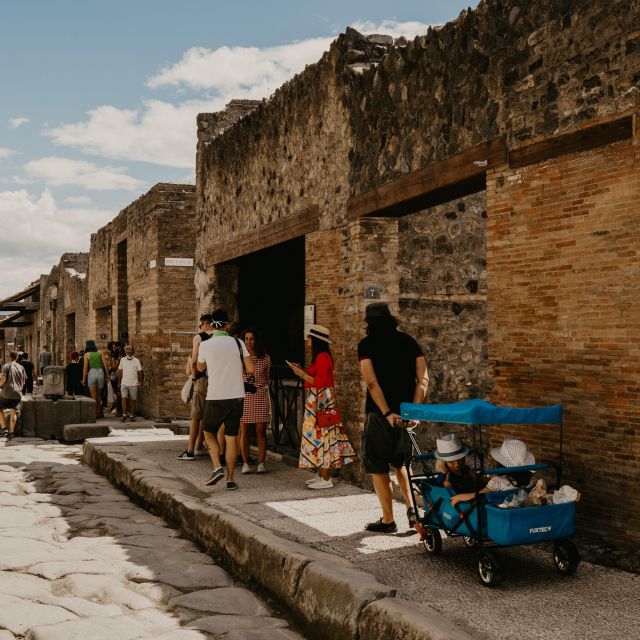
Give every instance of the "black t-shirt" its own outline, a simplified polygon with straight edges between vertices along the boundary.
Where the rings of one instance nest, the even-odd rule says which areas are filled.
[[[410,336],[397,330],[383,335],[370,335],[361,340],[358,346],[358,360],[371,360],[377,380],[383,392],[389,408],[394,412],[400,414],[400,402],[412,402],[416,386],[416,359],[423,354],[419,344]],[[380,411],[367,390],[365,410],[368,413]]]
[[[29,381],[33,379],[34,364],[30,361],[26,360],[22,360],[20,363],[23,367],[25,370],[27,381]]]
[[[83,374],[83,362],[72,363],[67,364],[66,371],[66,383],[67,393],[70,395],[80,395],[83,390],[82,380]]]

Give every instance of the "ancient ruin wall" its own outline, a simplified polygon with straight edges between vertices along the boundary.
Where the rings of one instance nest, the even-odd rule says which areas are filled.
[[[614,0],[610,2],[558,0],[487,0],[471,11],[464,11],[459,18],[408,43],[405,47],[395,47],[382,63],[354,78],[344,66],[345,81],[350,89],[341,93],[350,117],[353,143],[351,184],[355,194],[504,133],[511,145],[568,129],[597,118],[626,111],[640,105],[640,2],[636,0]]]

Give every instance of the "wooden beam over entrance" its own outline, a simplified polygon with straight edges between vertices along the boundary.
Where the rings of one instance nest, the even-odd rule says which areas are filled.
[[[507,161],[506,138],[501,136],[431,164],[426,167],[354,197],[348,202],[348,216],[351,221],[367,215],[397,217],[483,190],[486,182],[486,171]]]
[[[213,245],[207,252],[207,264],[217,264],[228,261],[310,233],[319,229],[319,206],[311,205],[303,210],[260,227],[260,228],[241,235],[229,241]]]
[[[608,122],[589,125],[572,132],[562,134],[509,150],[509,166],[513,168],[519,168],[563,155],[584,151],[628,139],[633,138],[633,117],[630,115]]]

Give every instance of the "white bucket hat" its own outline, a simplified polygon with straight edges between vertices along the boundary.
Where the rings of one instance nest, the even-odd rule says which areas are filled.
[[[465,457],[469,452],[469,447],[463,445],[459,438],[456,434],[449,434],[441,438],[437,439],[436,443],[437,449],[434,453],[436,458],[445,461],[454,461]]]
[[[491,457],[505,467],[512,467],[525,466],[535,464],[535,457],[528,451],[525,443],[521,440],[513,438],[508,438],[503,442],[501,446],[491,450]]]

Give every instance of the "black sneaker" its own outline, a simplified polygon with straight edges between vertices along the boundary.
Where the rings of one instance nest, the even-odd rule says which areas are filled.
[[[413,527],[416,525],[418,520],[417,517],[416,511],[412,508],[408,508],[407,511],[407,515],[409,526],[409,527]]]
[[[178,456],[177,457],[178,460],[186,460],[190,461],[195,460],[195,456],[193,452],[190,452],[186,449],[183,453]]]
[[[233,481],[227,481],[226,484],[226,490],[229,491],[240,489],[237,483]]]
[[[125,423],[127,420],[127,415],[125,414],[123,414],[121,418],[120,422]]]
[[[210,478],[206,481],[205,485],[214,485],[222,479],[225,475],[222,467],[220,467],[212,472]]]
[[[365,527],[366,531],[382,533],[393,533],[397,532],[397,526],[394,520],[390,523],[384,523],[382,518],[374,522],[368,523]]]
[[[131,422],[135,422],[136,420],[135,416],[131,415],[133,416],[130,416],[129,421]]]

